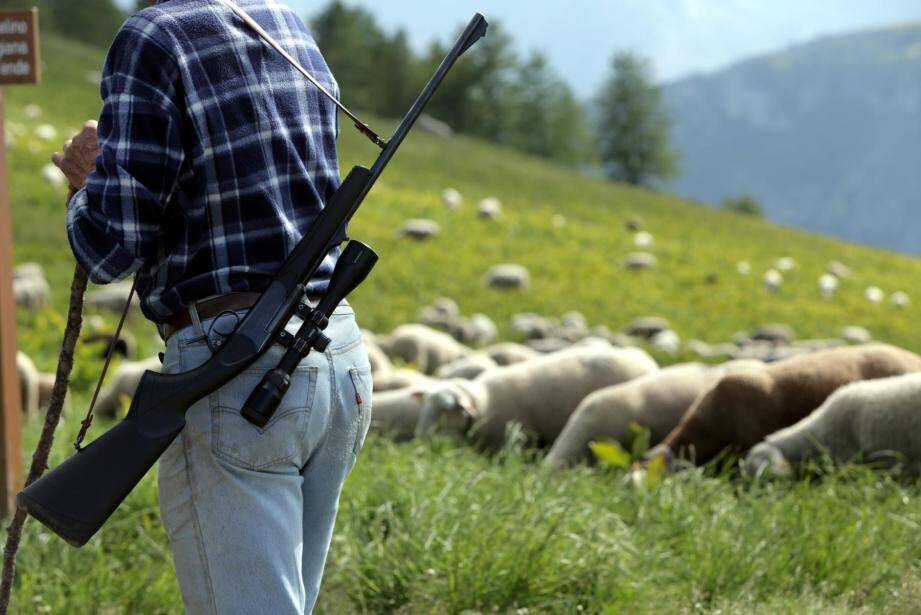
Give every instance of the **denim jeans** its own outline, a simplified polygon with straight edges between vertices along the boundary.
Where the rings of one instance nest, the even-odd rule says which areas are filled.
[[[341,488],[363,444],[370,423],[372,381],[368,357],[351,307],[343,302],[332,315],[326,333],[333,341],[324,353],[312,353],[296,368],[288,392],[268,425],[259,429],[242,418],[240,408],[267,370],[278,363],[285,349],[277,344],[240,375],[190,408],[186,426],[159,462],[159,491],[161,516],[170,540],[174,562],[185,608],[189,614],[304,614],[313,610],[332,536]],[[182,329],[168,339],[163,368],[166,373],[188,371],[212,355],[205,336],[214,342],[247,312],[241,309]],[[294,316],[286,329],[294,334],[302,321]]]

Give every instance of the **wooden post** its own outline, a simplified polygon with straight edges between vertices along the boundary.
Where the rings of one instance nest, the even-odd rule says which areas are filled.
[[[5,518],[9,518],[14,510],[14,496],[22,485],[21,432],[21,410],[20,387],[16,359],[18,345],[16,326],[16,308],[12,284],[13,273],[12,228],[9,194],[9,178],[6,153],[4,118],[3,92],[0,88],[0,514]]]
[[[3,90],[0,88],[0,516],[9,518],[15,509],[14,497],[22,485],[21,414],[20,384],[16,360],[18,345],[16,325],[16,309],[13,287],[12,217],[9,196],[9,175],[6,154]],[[34,84],[40,81],[39,36],[37,9],[27,10],[0,11],[0,84]]]

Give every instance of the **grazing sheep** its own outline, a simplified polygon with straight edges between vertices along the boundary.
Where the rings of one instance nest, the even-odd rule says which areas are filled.
[[[783,277],[781,273],[775,269],[770,269],[765,272],[763,280],[767,290],[771,292],[775,292],[779,290],[783,282]]]
[[[495,341],[498,336],[498,330],[494,322],[484,314],[478,313],[468,318],[463,318],[458,320],[450,329],[452,336],[461,343],[471,346],[481,346]]]
[[[502,210],[501,202],[496,197],[489,197],[479,202],[477,209],[477,214],[479,218],[484,219],[496,220],[501,216]]]
[[[107,285],[102,288],[87,293],[85,302],[88,307],[100,310],[112,311],[119,313],[123,310],[128,298],[132,285],[132,280],[126,280],[121,282],[113,283]],[[140,301],[136,292],[132,298],[131,308],[128,315],[140,314]]]
[[[795,260],[791,257],[788,256],[779,258],[775,262],[775,268],[782,272],[787,272],[791,271],[795,268],[796,264]]]
[[[26,354],[21,351],[17,351],[16,362],[19,380],[20,381],[21,409],[22,413],[27,416],[31,416],[36,415],[40,406],[40,374],[33,362]]]
[[[680,338],[677,333],[669,329],[660,332],[654,335],[650,340],[651,345],[658,350],[674,355],[680,351],[681,345]]]
[[[906,306],[910,303],[910,299],[907,293],[901,291],[897,291],[890,296],[890,302],[892,306],[901,308]]]
[[[511,327],[513,331],[521,335],[526,339],[537,339],[549,336],[551,332],[556,325],[552,320],[535,313],[521,313],[513,316],[511,320]]]
[[[813,413],[794,424],[768,436],[765,441],[754,446],[745,459],[744,468],[753,475],[767,468],[777,475],[785,475],[792,472],[792,466],[826,452],[837,462],[848,462],[860,457],[868,461],[903,461],[908,471],[916,474],[921,468],[921,372],[899,376],[851,383],[838,389]]]
[[[669,329],[670,327],[668,320],[660,317],[651,316],[635,318],[627,327],[625,331],[628,335],[638,337],[649,339],[657,334]]]
[[[157,355],[138,361],[123,361],[118,367],[113,375],[109,385],[102,390],[95,406],[95,411],[99,416],[115,417],[122,406],[122,397],[132,398],[145,371],[161,372],[162,366]]]
[[[684,345],[685,350],[694,354],[702,358],[728,357],[733,355],[738,350],[735,344],[717,344],[713,345],[696,339],[687,341]]]
[[[498,367],[497,363],[487,355],[482,353],[475,353],[465,357],[461,358],[451,362],[438,368],[435,373],[436,377],[442,379],[452,379],[457,378],[471,380],[488,370]]]
[[[524,345],[511,342],[504,342],[483,348],[482,352],[488,356],[500,366],[510,365],[532,359],[540,356],[538,352]]]
[[[391,370],[383,372],[373,377],[373,391],[374,393],[405,389],[412,387],[424,387],[435,381],[428,376],[414,369],[404,368],[396,368]]]
[[[427,383],[420,386],[414,386],[374,393],[370,429],[378,433],[385,435],[398,442],[407,441],[414,437],[425,391],[435,383]]]
[[[587,396],[579,405],[554,443],[544,462],[545,466],[555,469],[572,466],[591,457],[589,443],[596,440],[613,440],[628,447],[633,436],[631,422],[650,430],[650,444],[657,444],[674,428],[697,397],[713,385],[729,370],[756,367],[760,365],[753,361],[737,361],[718,366],[710,366],[699,363],[691,363],[675,365],[630,381],[601,389]]]
[[[388,356],[398,358],[404,362],[412,365],[422,373],[428,375],[434,374],[438,367],[470,354],[472,350],[462,345],[449,335],[421,324],[406,324],[398,326],[389,336],[379,338],[378,343]]]
[[[508,425],[519,423],[526,433],[534,436],[538,445],[549,445],[554,441],[581,400],[593,391],[656,371],[658,367],[654,360],[642,350],[589,347],[563,351],[514,365],[492,369],[471,381],[458,380],[448,381],[426,393],[416,432],[420,436],[430,433],[437,423],[445,422],[448,431],[467,435],[484,450],[496,450],[502,446]]]
[[[827,273],[820,276],[817,283],[819,291],[823,298],[830,299],[834,297],[839,285],[839,281],[837,277]]]
[[[851,325],[841,328],[840,335],[847,343],[858,344],[867,343],[872,341],[872,335],[865,327]]]
[[[848,278],[851,274],[850,269],[845,265],[839,261],[834,260],[827,263],[826,271],[830,274],[835,276],[840,279]]]
[[[885,298],[885,293],[878,287],[874,286],[870,286],[865,289],[865,298],[870,302],[874,304],[880,304]]]
[[[108,354],[110,346],[114,355],[118,355],[128,359],[135,359],[137,351],[137,343],[134,336],[128,331],[123,329],[117,339],[113,331],[97,331],[88,333],[81,337],[81,343],[86,344],[95,344],[102,343],[103,347],[98,356],[104,359]]]
[[[432,304],[423,307],[420,311],[420,320],[422,324],[432,327],[444,330],[448,330],[457,322],[461,315],[460,309],[457,303],[452,299],[445,297],[441,297],[432,302]]]
[[[653,247],[654,243],[654,238],[651,233],[644,231],[639,231],[634,236],[634,246],[639,249],[647,249]]]
[[[746,261],[739,261],[736,265],[736,269],[739,274],[744,275],[749,275],[751,272],[751,268],[750,264]]]
[[[401,227],[396,232],[396,236],[417,240],[425,240],[433,238],[439,234],[440,228],[437,222],[427,219],[410,219],[405,221]]]
[[[457,210],[462,205],[463,199],[459,191],[453,188],[447,188],[442,191],[441,196],[444,205],[450,210]]]
[[[773,323],[758,326],[750,333],[749,340],[768,342],[776,344],[789,344],[795,337],[794,331],[789,325]]]
[[[837,348],[798,356],[757,369],[748,369],[727,374],[710,390],[696,401],[679,424],[648,457],[662,454],[670,461],[675,453],[692,455],[697,464],[707,462],[725,449],[742,452],[753,446],[769,434],[798,421],[820,406],[836,389],[851,382],[921,371],[921,356],[884,343]]]
[[[531,279],[528,270],[523,266],[519,264],[499,264],[492,267],[487,274],[486,281],[488,287],[499,289],[518,289],[526,291],[530,289]]]
[[[620,262],[621,266],[631,270],[642,270],[655,268],[657,265],[657,258],[648,252],[633,252],[627,254]]]

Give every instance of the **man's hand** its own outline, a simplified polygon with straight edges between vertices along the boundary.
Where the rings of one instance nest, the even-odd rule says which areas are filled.
[[[96,158],[99,154],[99,148],[97,136],[97,121],[90,120],[85,123],[82,131],[73,137],[64,144],[63,153],[57,152],[53,154],[52,161],[65,175],[73,188],[78,189],[85,185],[87,176],[95,169]]]

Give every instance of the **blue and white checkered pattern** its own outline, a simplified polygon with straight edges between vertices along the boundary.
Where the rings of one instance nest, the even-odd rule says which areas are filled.
[[[132,15],[118,32],[106,58],[101,89],[104,104],[98,126],[100,155],[86,185],[71,201],[67,217],[68,236],[76,258],[95,283],[108,283],[138,270],[138,290],[146,317],[161,323],[196,300],[228,292],[264,290],[340,183],[336,143],[339,126],[335,107],[225,6],[208,0],[166,0]],[[240,5],[336,97],[339,89],[321,54],[298,15],[275,0],[237,0]],[[324,292],[340,249],[336,247],[307,288],[309,294]]]

